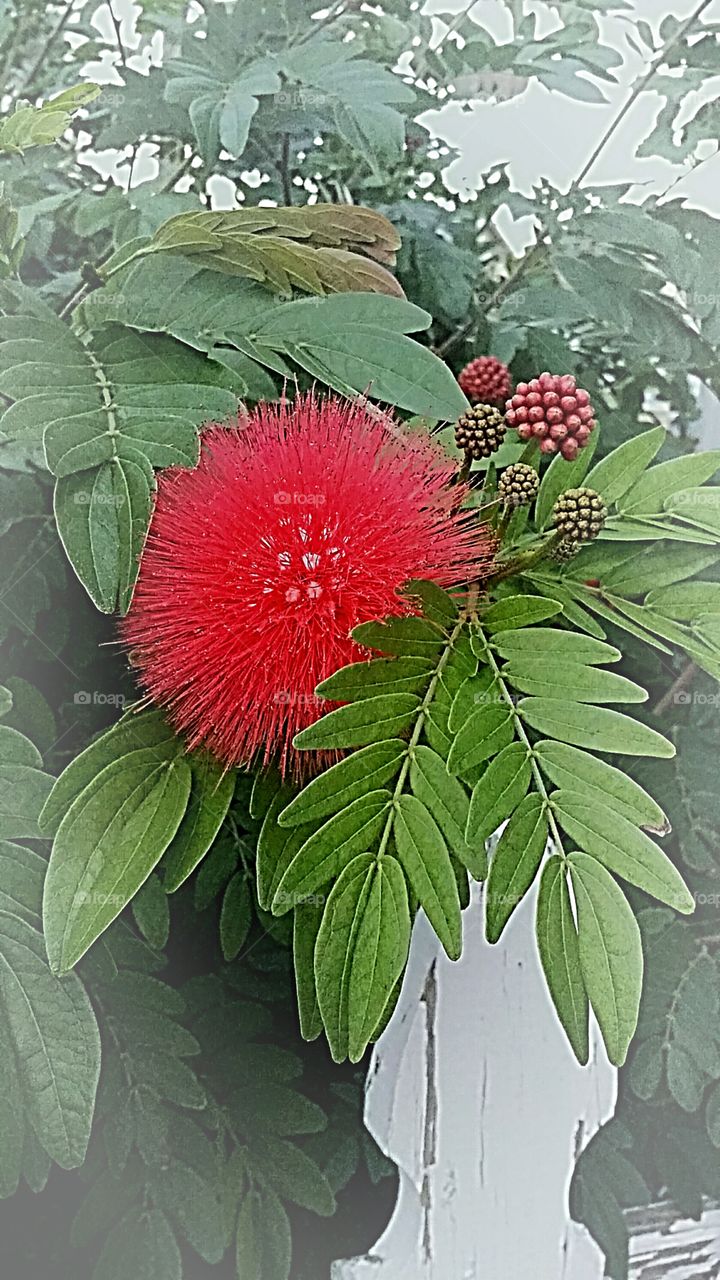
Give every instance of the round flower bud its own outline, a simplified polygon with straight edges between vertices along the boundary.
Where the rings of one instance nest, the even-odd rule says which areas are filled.
[[[539,476],[535,469],[530,465],[519,462],[506,468],[498,481],[498,495],[504,504],[509,507],[529,506],[537,496],[539,485]]]
[[[555,527],[562,535],[564,540],[577,544],[591,541],[597,538],[601,531],[607,516],[607,509],[601,495],[588,488],[575,488],[568,490],[557,499],[553,511],[553,522]]]
[[[458,448],[477,460],[490,457],[500,446],[503,442],[506,431],[506,424],[503,414],[494,406],[487,404],[477,404],[458,419],[455,429],[455,440]]]

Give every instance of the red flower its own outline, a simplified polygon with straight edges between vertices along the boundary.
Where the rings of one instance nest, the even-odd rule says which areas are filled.
[[[261,405],[235,429],[213,425],[204,433],[201,460],[195,470],[173,468],[160,475],[158,494],[132,607],[121,628],[143,686],[194,748],[203,745],[229,766],[276,759],[284,771],[300,767],[291,746],[293,736],[329,706],[313,695],[316,685],[335,670],[368,655],[349,636],[356,624],[402,610],[396,593],[410,578],[428,578],[448,587],[482,575],[492,555],[492,539],[473,514],[459,510],[465,486],[447,486],[457,467],[424,435],[412,434],[365,404],[309,395],[296,401]]]

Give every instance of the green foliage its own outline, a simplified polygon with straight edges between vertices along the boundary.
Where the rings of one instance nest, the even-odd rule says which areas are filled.
[[[508,3],[502,44],[470,13],[432,17],[403,3],[338,6],[318,20],[310,0],[193,7],[171,0],[136,5],[137,47],[148,74],[131,68],[122,28],[94,26],[92,5],[67,11],[11,1],[0,15],[0,57],[9,108],[0,121],[0,433],[0,554],[7,567],[0,606],[4,661],[0,699],[0,1062],[3,1070],[1,1194],[45,1187],[51,1163],[80,1165],[89,1138],[99,1061],[97,1014],[105,1052],[86,1172],[90,1189],[73,1231],[96,1280],[132,1275],[179,1280],[195,1262],[233,1258],[239,1275],[316,1280],[329,1261],[292,1256],[296,1206],[324,1215],[359,1168],[373,1179],[383,1167],[361,1124],[361,1089],[336,1075],[319,1111],[304,1089],[301,1059],[283,1043],[290,946],[303,1037],[328,1036],[335,1057],[359,1060],[395,1008],[414,916],[423,909],[451,957],[459,953],[470,878],[484,881],[487,937],[511,948],[519,901],[536,890],[537,946],[553,1002],[578,1060],[586,1061],[591,1006],[613,1061],[623,1061],[641,1007],[628,1067],[621,1072],[619,1113],[580,1157],[571,1205],[606,1251],[609,1275],[626,1278],[628,1208],[668,1194],[686,1214],[719,1195],[720,1057],[712,1034],[718,999],[716,902],[718,605],[719,452],[693,453],[696,405],[687,370],[716,391],[720,329],[716,220],[665,192],[636,203],[627,184],[597,188],[589,165],[567,191],[546,180],[520,195],[504,165],[488,169],[461,200],[451,190],[453,150],[433,136],[429,108],[519,98],[532,80],[572,101],[602,102],[621,64],[587,2],[565,3],[555,29]],[[379,656],[330,675],[318,692],[341,706],[305,731],[301,747],[341,746],[344,757],[298,792],[269,774],[251,782],[184,748],[155,712],[131,712],[108,730],[89,690],[126,688],[96,613],[128,609],[154,497],[156,470],[196,463],[200,427],[297,382],[370,398],[443,426],[467,407],[451,371],[484,350],[509,361],[517,381],[546,367],[573,372],[590,393],[602,428],[574,463],[542,464],[539,500],[504,526],[497,577],[481,605],[414,583],[425,618],[370,624],[357,638]],[[702,15],[652,26],[619,0],[627,43],[639,60],[629,106],[647,89],[663,96],[639,153],[700,168],[717,134],[716,27]],[[603,536],[562,569],[534,556],[561,491],[585,483],[600,491],[611,510]],[[472,500],[492,521],[497,470],[524,453],[511,441],[472,482]],[[525,216],[536,241],[516,260],[499,228]],[[112,147],[130,159],[106,182],[92,168],[92,155]],[[104,93],[80,80],[82,65],[98,60],[118,72]],[[175,942],[199,977],[155,976]],[[238,208],[219,209],[212,181],[231,183]],[[657,428],[648,393],[668,406],[670,433]],[[140,173],[145,141],[158,163],[157,178]],[[647,892],[683,914],[646,907]]]
[[[684,913],[695,904],[673,863],[641,826],[663,815],[638,784],[591,752],[671,758],[675,749],[656,729],[593,702],[639,702],[646,691],[601,666],[621,656],[611,645],[581,633],[537,625],[561,607],[528,597],[509,597],[480,611],[470,601],[461,611],[447,594],[440,615],[434,588],[430,618],[397,616],[356,628],[355,639],[388,655],[338,672],[317,689],[323,696],[353,699],[298,734],[299,749],[361,748],[311,782],[285,809],[280,791],[264,819],[271,847],[259,849],[260,884],[267,861],[265,902],[279,915],[313,895],[324,905],[313,947],[296,948],[298,987],[305,1005],[314,979],[318,1009],[335,1059],[358,1058],[372,1038],[407,958],[407,901],[424,911],[451,959],[461,951],[461,899],[457,885],[486,872],[482,845],[504,819],[510,819],[492,855],[485,897],[487,940],[497,943],[514,910],[536,880],[548,847],[552,853],[538,905],[538,942],[552,997],[578,1057],[587,1060],[587,998],[599,1021],[612,1062],[623,1062],[637,1021],[642,962],[637,925],[623,893],[605,869]],[[527,683],[543,684],[549,659],[563,664],[563,697],[517,697]],[[563,787],[563,764],[572,774],[575,756],[584,765],[597,800]],[[395,692],[410,679],[415,692]],[[623,809],[604,803],[608,793]],[[549,936],[563,953],[550,952]],[[578,913],[574,922],[569,887]]]
[[[74,112],[93,101],[100,92],[100,86],[82,83],[53,96],[40,107],[16,104],[14,111],[0,123],[0,153],[21,154],[28,149],[56,142],[69,126]]]

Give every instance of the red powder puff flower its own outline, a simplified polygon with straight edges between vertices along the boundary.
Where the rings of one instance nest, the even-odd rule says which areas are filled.
[[[410,578],[426,578],[448,587],[486,574],[493,548],[492,536],[461,505],[466,486],[447,486],[457,467],[425,435],[407,434],[391,419],[363,403],[309,395],[294,402],[262,405],[232,428],[212,425],[203,436],[201,460],[194,470],[173,468],[160,475],[158,494],[132,607],[121,628],[143,686],[193,747],[203,745],[228,766],[275,759],[284,772],[301,768],[291,745],[294,735],[329,707],[314,695],[316,685],[340,667],[368,656],[349,636],[356,624],[402,610],[396,593]]]

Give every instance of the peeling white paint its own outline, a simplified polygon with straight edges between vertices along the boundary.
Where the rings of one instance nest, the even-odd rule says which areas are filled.
[[[479,892],[464,916],[464,952],[458,963],[448,961],[424,918],[416,923],[409,966],[397,1011],[375,1049],[367,1084],[366,1125],[400,1169],[399,1195],[394,1214],[380,1240],[366,1257],[334,1263],[333,1280],[603,1280],[602,1256],[587,1233],[568,1218],[567,1191],[577,1153],[614,1110],[617,1077],[605,1058],[597,1032],[593,1031],[591,1064],[585,1069],[576,1064],[547,995],[534,941],[534,895],[519,906],[500,943],[493,947],[484,940],[482,904]]]

